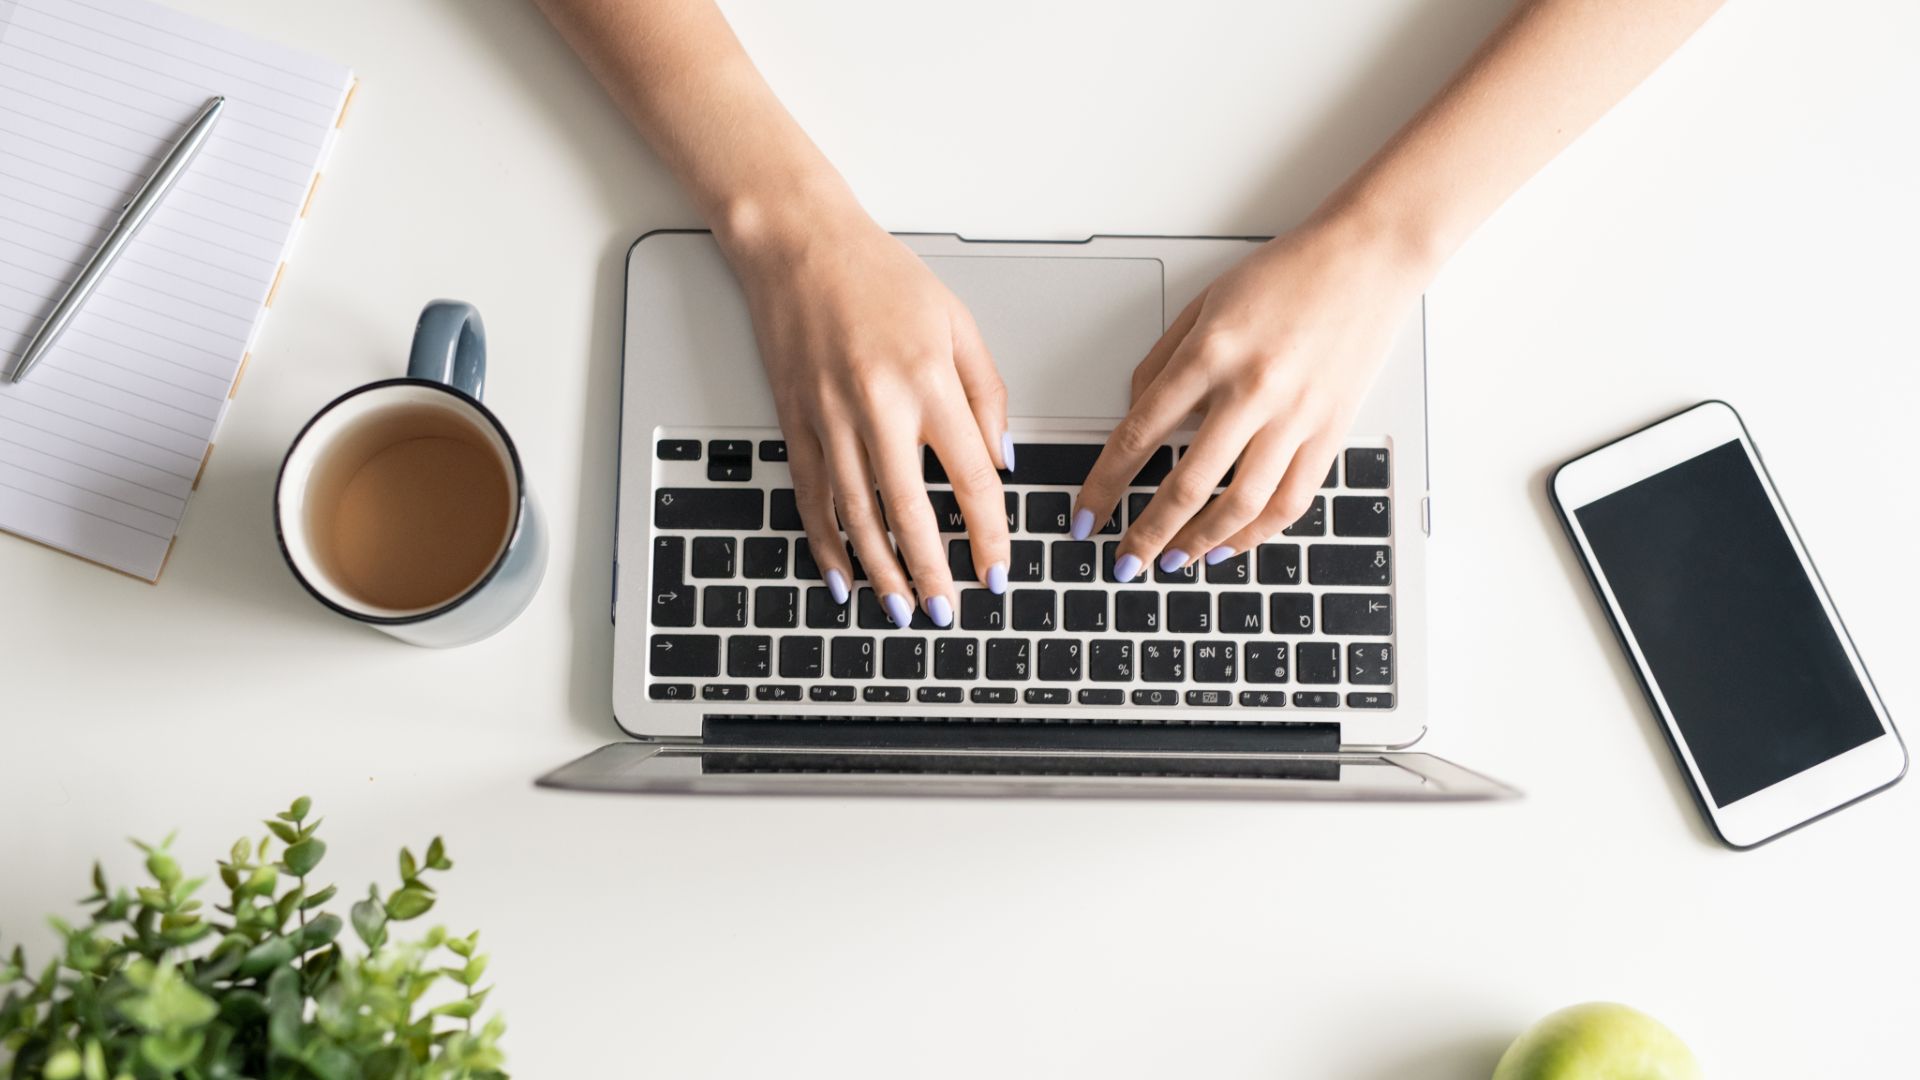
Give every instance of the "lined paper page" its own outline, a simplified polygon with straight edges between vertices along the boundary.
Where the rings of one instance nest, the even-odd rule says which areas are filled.
[[[0,369],[9,368],[132,196],[211,95],[225,95],[228,104],[207,143],[49,353],[21,384],[0,380],[0,527],[152,581],[157,578],[300,219],[352,81],[348,70],[139,0],[0,0]]]

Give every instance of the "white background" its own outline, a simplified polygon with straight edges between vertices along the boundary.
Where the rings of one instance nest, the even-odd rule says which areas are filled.
[[[686,203],[532,8],[520,0],[195,0],[182,6],[354,65],[364,80],[280,297],[161,584],[153,588],[14,539],[0,540],[0,932],[47,954],[41,912],[68,909],[97,854],[122,878],[138,865],[122,838],[182,828],[182,855],[208,864],[253,819],[307,792],[327,817],[328,869],[347,894],[393,872],[392,851],[443,832],[458,866],[433,917],[485,931],[519,1076],[1056,1075],[1479,1080],[1511,1037],[1543,1012],[1582,999],[1622,999],[1664,1018],[1695,1046],[1712,1076],[1751,1079],[1893,1074],[1911,1068],[1920,950],[1912,917],[1920,791],[1912,782],[1755,853],[1718,849],[1699,821],[1545,501],[1545,475],[1560,460],[1705,396],[1741,409],[1898,723],[1919,699],[1913,614],[1915,339],[1920,9],[1901,3],[1735,1],[1673,62],[1498,213],[1430,292],[1437,726],[1424,745],[1526,789],[1525,801],[1480,807],[646,800],[537,793],[532,776],[609,738],[609,578],[621,257],[641,231],[694,223]],[[727,7],[768,76],[887,227],[1008,237],[1275,231],[1298,219],[1462,59],[1505,6],[1492,0],[1142,4],[758,3]],[[278,459],[302,420],[344,388],[399,372],[416,309],[440,294],[478,303],[494,346],[488,401],[517,435],[558,540],[543,593],[519,623],[489,642],[449,653],[418,651],[333,618],[299,592],[273,550],[268,497]]]

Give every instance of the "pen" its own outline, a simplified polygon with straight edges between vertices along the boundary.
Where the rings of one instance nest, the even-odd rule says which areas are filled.
[[[209,100],[155,170],[123,208],[111,230],[28,343],[11,372],[10,381],[18,383],[52,346],[161,200],[182,175],[205,142],[223,108],[225,97],[215,96]]]

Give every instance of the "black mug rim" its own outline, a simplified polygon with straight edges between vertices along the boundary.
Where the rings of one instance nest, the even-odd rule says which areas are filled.
[[[274,536],[285,565],[309,595],[333,611],[352,620],[383,626],[407,625],[424,622],[454,611],[482,590],[499,574],[520,538],[528,496],[522,463],[515,442],[496,415],[478,399],[440,381],[407,377],[394,377],[361,385],[337,396],[306,421],[292,440],[276,475],[273,498]],[[281,514],[281,497],[290,460],[315,424],[344,403],[360,395],[397,386],[421,387],[443,392],[474,408],[493,428],[508,451],[515,485],[514,516],[504,545],[484,574],[460,594],[431,610],[402,616],[375,616],[342,606],[318,590],[298,566],[288,546]]]

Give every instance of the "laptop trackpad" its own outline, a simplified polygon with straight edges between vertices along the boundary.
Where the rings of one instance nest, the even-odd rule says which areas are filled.
[[[926,263],[970,309],[1008,387],[1011,416],[1111,419],[1126,414],[1130,373],[1161,334],[1166,322],[1163,267],[1159,259],[1062,256],[960,256],[926,256]]]

